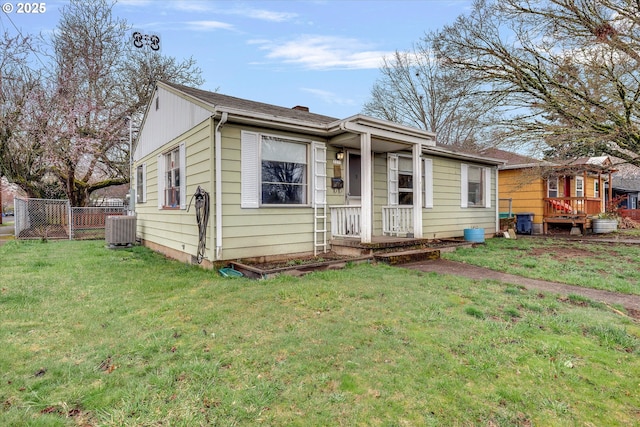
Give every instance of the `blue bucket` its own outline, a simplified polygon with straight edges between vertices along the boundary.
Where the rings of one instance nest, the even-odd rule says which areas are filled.
[[[485,236],[484,229],[482,228],[471,228],[467,229],[464,229],[464,240],[466,241],[478,243],[484,243],[485,241]]]

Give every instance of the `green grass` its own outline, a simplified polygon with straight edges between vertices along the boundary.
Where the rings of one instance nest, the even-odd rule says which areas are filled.
[[[571,240],[536,237],[532,238],[507,239],[501,238],[488,239],[484,245],[443,254],[443,258],[467,263],[525,277],[553,281],[568,284],[623,293],[640,295],[640,244],[629,245],[594,242],[585,243]]]
[[[307,426],[422,426],[639,425],[640,325],[599,305],[579,305],[492,281],[470,280],[379,265],[355,265],[339,271],[318,272],[299,278],[283,276],[271,280],[225,279],[211,271],[166,260],[142,247],[110,251],[97,241],[67,241],[63,242],[10,242],[0,248],[0,425],[59,426],[92,425],[108,426],[207,425],[234,426],[274,425]]]

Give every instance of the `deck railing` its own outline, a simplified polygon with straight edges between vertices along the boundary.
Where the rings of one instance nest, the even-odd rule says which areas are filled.
[[[557,197],[555,198],[545,198],[544,216],[550,218],[581,217],[585,217],[598,214],[602,212],[602,202],[600,198],[572,197]]]
[[[383,234],[386,235],[396,235],[411,233],[413,232],[413,206],[401,206],[386,206],[382,207],[382,212]]]
[[[359,237],[361,233],[361,207],[358,205],[341,205],[339,206],[330,206],[331,218],[331,231],[332,237]]]

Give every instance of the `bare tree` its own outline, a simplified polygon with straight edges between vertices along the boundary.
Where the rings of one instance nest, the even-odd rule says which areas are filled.
[[[2,118],[0,133],[0,165],[2,173],[34,197],[65,195],[74,206],[85,206],[92,191],[110,186],[129,182],[129,120],[139,123],[151,93],[151,85],[157,78],[184,84],[202,85],[201,73],[192,58],[181,62],[156,53],[147,55],[135,54],[129,45],[130,29],[125,20],[113,16],[114,1],[106,0],[72,0],[62,10],[60,23],[50,39],[51,50],[40,49],[36,54],[38,61],[28,57],[36,50],[31,40],[12,39],[6,34],[0,46],[1,61],[0,88],[3,108],[9,110]],[[42,64],[42,69],[34,71],[26,64]],[[49,57],[52,63],[43,63]]]
[[[517,146],[530,145],[558,156],[610,154],[640,166],[640,2],[629,0],[502,0],[493,2],[477,0],[471,13],[459,17],[455,23],[444,27],[435,43],[438,55],[446,64],[475,74],[492,95],[496,95],[503,107],[512,109],[509,119],[503,123],[507,130],[502,136]]]
[[[484,133],[498,112],[491,98],[486,98],[471,74],[463,70],[447,67],[435,56],[432,47],[434,34],[427,34],[414,48],[412,52],[396,52],[392,58],[385,58],[380,71],[382,75],[372,89],[370,101],[365,104],[364,112],[373,116],[435,132],[438,143],[465,147],[469,148],[486,142]]]
[[[31,197],[55,197],[62,193],[56,181],[48,173],[48,166],[45,154],[46,143],[45,136],[48,131],[49,120],[47,115],[50,108],[47,91],[42,82],[41,73],[30,68],[28,64],[34,41],[31,37],[12,36],[5,32],[0,44],[0,176],[4,176],[21,187]]]

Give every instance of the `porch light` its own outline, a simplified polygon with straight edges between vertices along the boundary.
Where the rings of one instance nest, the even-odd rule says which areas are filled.
[[[336,159],[340,161],[342,161],[344,158],[344,152],[342,151],[336,153]]]

